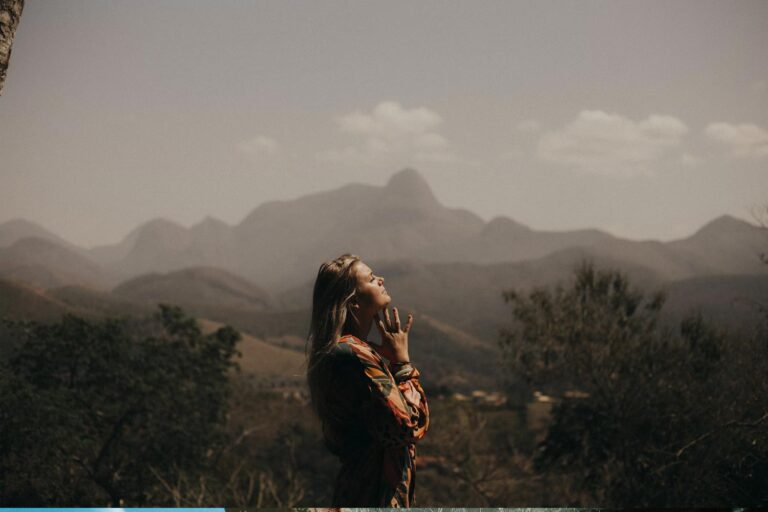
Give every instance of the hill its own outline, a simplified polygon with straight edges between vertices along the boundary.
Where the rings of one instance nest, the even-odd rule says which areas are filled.
[[[468,263],[429,263],[411,260],[368,262],[377,274],[385,278],[387,288],[393,299],[393,303],[403,310],[414,309],[468,333],[485,342],[487,346],[495,345],[499,330],[510,316],[502,297],[503,292],[512,289],[523,291],[538,286],[550,286],[571,278],[573,271],[580,262],[589,259],[604,268],[615,268],[626,272],[633,281],[650,287],[662,285],[663,279],[650,269],[597,255],[586,249],[574,248],[557,252],[547,257],[529,261],[483,265]],[[303,285],[277,296],[274,300],[284,308],[310,308],[313,281],[306,281]]]
[[[0,278],[0,317],[15,320],[56,321],[65,313],[82,314],[86,312],[47,295],[45,291],[28,285]]]
[[[151,302],[164,302],[182,305],[199,304],[216,304],[224,306],[247,306],[262,309],[268,307],[269,298],[266,292],[252,283],[227,271],[212,267],[193,267],[164,274],[152,273],[133,278],[115,287],[111,292],[116,296],[138,301]]]
[[[109,278],[106,272],[97,264],[78,253],[57,242],[50,239],[32,236],[20,239],[14,242],[10,247],[0,248],[0,276],[6,278],[24,282],[36,286],[46,288],[61,286],[71,284],[79,284],[104,289],[108,288]]]
[[[98,265],[109,285],[148,273],[166,273],[192,267],[216,267],[257,284],[271,294],[286,292],[314,277],[320,262],[350,251],[376,263],[409,260],[438,263],[496,264],[532,261],[566,251],[581,250],[595,257],[645,268],[664,279],[673,280],[720,274],[768,274],[768,267],[760,264],[757,255],[768,243],[765,229],[726,215],[713,220],[687,238],[670,242],[625,240],[595,229],[563,231],[538,231],[506,217],[498,217],[487,223],[469,211],[445,207],[436,199],[428,183],[416,170],[406,169],[394,174],[384,187],[357,183],[284,201],[272,201],[259,205],[233,227],[211,216],[188,228],[166,219],[153,219],[134,229],[117,244],[73,251]],[[43,286],[59,286],[65,284],[98,284],[73,282],[76,276],[87,278],[91,273],[63,275],[58,263],[62,258],[35,259],[31,253],[26,260],[16,258],[15,268],[2,274]],[[21,233],[44,233],[43,229],[18,220],[0,226],[0,240],[17,240]],[[49,240],[51,244],[69,250],[67,245]]]
[[[766,245],[765,230],[731,217],[715,219],[689,238],[671,242],[625,240],[595,229],[564,231],[537,231],[506,217],[498,217],[487,223],[471,212],[444,207],[435,197],[425,179],[414,169],[405,169],[393,175],[387,184],[382,187],[355,183],[333,190],[308,195],[287,201],[273,201],[260,205],[233,227],[210,217],[189,229],[164,219],[155,219],[139,227],[114,248],[99,247],[99,257],[113,272],[126,276],[147,272],[165,272],[191,266],[209,265],[219,267],[257,283],[274,294],[294,288],[315,274],[319,263],[345,252],[351,252],[378,262],[412,259],[428,262],[490,264],[529,261],[579,247],[595,256],[644,267],[669,280],[706,275],[768,272],[755,258],[756,249]],[[112,250],[112,264],[100,257]]]
[[[755,329],[764,324],[766,318],[760,312],[760,308],[768,308],[768,276],[761,274],[754,275],[725,275],[698,277],[671,282],[664,287],[667,291],[667,300],[663,311],[666,318],[674,320],[699,312],[717,325],[746,335],[753,334]]]
[[[268,382],[278,384],[292,384],[303,383],[305,379],[304,356],[298,352],[273,345],[246,333],[242,333],[242,338],[238,345],[238,349],[241,354],[236,359],[242,373],[262,383]],[[206,319],[198,319],[198,324],[201,330],[205,334],[212,332],[223,326],[224,324]]]
[[[0,248],[8,247],[25,238],[33,237],[53,242],[70,250],[77,252],[82,250],[74,245],[36,223],[20,218],[15,218],[0,224]]]
[[[707,275],[726,274],[764,274],[768,267],[760,262],[759,255],[768,251],[768,230],[762,227],[752,225],[728,215],[723,215],[709,222],[689,237],[666,244],[669,249],[686,258],[700,262],[702,266],[708,267]],[[701,270],[698,274],[705,273]]]
[[[68,285],[49,289],[45,291],[46,296],[63,303],[72,308],[87,312],[92,315],[103,316],[131,316],[138,317],[150,315],[157,311],[156,305],[151,303],[133,301],[117,296],[112,293],[76,285]]]

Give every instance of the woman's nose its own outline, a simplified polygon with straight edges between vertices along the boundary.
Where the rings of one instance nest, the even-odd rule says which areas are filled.
[[[383,285],[385,280],[383,277],[379,277],[380,286],[381,285]]]

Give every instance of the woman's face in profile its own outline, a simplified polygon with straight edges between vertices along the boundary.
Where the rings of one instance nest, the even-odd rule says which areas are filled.
[[[374,274],[371,268],[361,261],[358,261],[353,268],[357,279],[356,298],[361,309],[373,314],[384,309],[392,301],[384,286],[384,278]]]

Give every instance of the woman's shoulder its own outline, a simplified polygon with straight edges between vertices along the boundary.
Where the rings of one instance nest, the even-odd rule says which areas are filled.
[[[381,359],[372,346],[365,341],[353,335],[343,335],[337,342],[333,350],[339,355],[353,355],[358,359],[364,362],[377,364],[381,363]]]

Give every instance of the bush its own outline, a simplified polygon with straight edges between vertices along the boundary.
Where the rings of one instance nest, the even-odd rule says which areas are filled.
[[[732,340],[698,315],[685,319],[677,333],[657,326],[665,298],[660,292],[649,296],[634,288],[620,272],[596,270],[591,263],[581,264],[570,287],[558,286],[555,290],[535,289],[526,298],[512,291],[504,295],[512,307],[515,326],[503,332],[500,341],[511,374],[535,389],[555,397],[551,424],[535,460],[538,472],[560,472],[573,478],[574,505],[585,501],[603,506],[693,506],[766,505],[768,445],[768,384],[764,376],[768,361],[768,347],[762,339]]]
[[[94,322],[66,314],[59,323],[15,322],[5,323],[16,336],[8,358],[0,363],[0,501],[9,505],[139,505],[168,499],[159,483],[182,469],[194,474],[204,469],[206,458],[222,439],[229,393],[228,373],[239,334],[228,326],[203,337],[194,319],[186,317],[179,308],[161,305],[157,320],[162,328],[158,336],[141,336],[124,321],[112,319]]]

